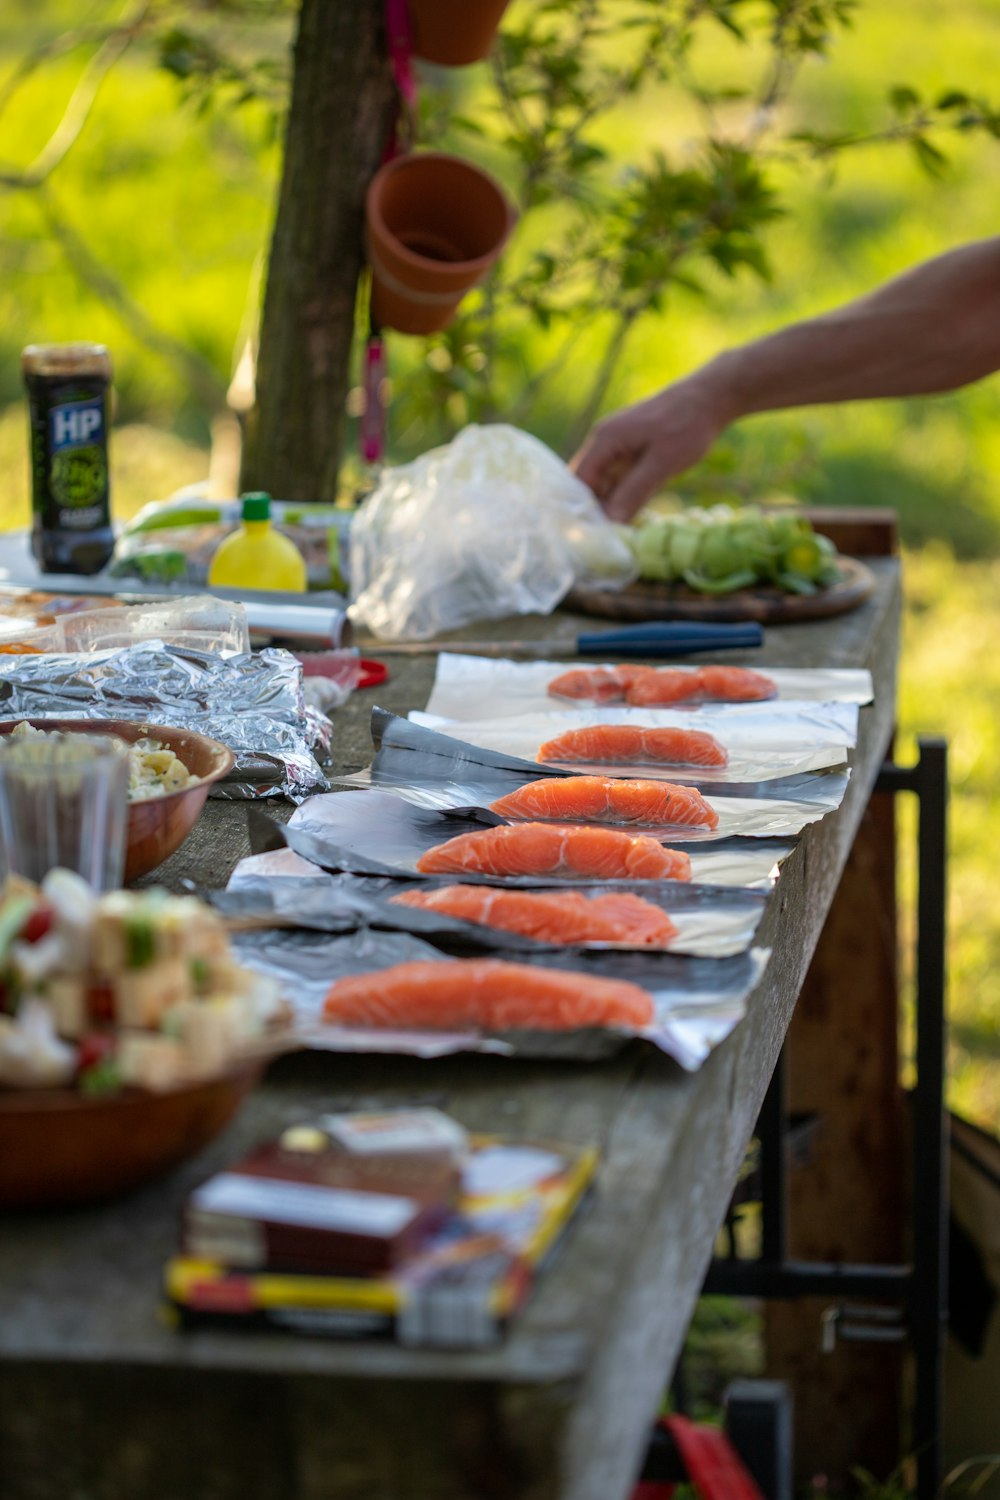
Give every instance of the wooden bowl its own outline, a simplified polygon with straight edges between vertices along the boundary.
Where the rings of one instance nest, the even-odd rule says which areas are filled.
[[[197,783],[160,797],[129,803],[124,878],[127,883],[147,874],[176,852],[193,827],[203,808],[211,785],[229,773],[236,761],[232,751],[218,741],[192,731],[143,722],[113,720],[54,718],[19,719],[0,722],[0,735],[11,733],[17,723],[24,722],[37,729],[72,733],[112,735],[131,744],[144,737],[155,739],[174,752],[191,773],[198,778]]]
[[[220,1076],[159,1093],[130,1089],[105,1098],[91,1098],[71,1088],[0,1090],[0,1208],[39,1208],[96,1202],[124,1194],[197,1152],[225,1127],[259,1076],[265,1062],[258,1058],[237,1065]]]

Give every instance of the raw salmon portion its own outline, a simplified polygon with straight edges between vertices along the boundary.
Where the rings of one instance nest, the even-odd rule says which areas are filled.
[[[728,752],[713,736],[703,731],[662,727],[605,724],[568,730],[540,747],[536,758],[541,762],[564,762],[581,761],[598,764],[657,762],[667,764],[709,766],[726,766],[728,759]]]
[[[690,670],[645,668],[632,674],[625,688],[625,701],[632,706],[666,706],[676,703],[688,703],[701,698],[703,694],[699,670]]]
[[[416,863],[421,873],[548,876],[561,874],[602,879],[690,879],[690,859],[681,851],[666,849],[656,839],[606,827],[529,822],[497,826],[462,834],[427,851]]]
[[[598,822],[695,825],[715,828],[719,822],[717,813],[696,789],[664,782],[593,776],[569,776],[532,782],[490,804],[491,810],[507,818],[551,818]]]
[[[632,677],[646,669],[625,665],[612,668],[584,668],[572,669],[558,676],[548,684],[548,695],[577,700],[587,700],[600,703],[623,700]]]
[[[492,889],[480,886],[451,885],[428,891],[407,891],[390,899],[395,903],[438,912],[481,925],[510,931],[551,943],[617,942],[661,948],[669,945],[677,930],[671,918],[657,906],[628,891],[591,896],[575,891],[552,893]]]
[[[777,686],[773,679],[761,673],[746,668],[730,666],[702,666],[698,671],[702,693],[706,698],[722,701],[736,702],[743,701],[763,701],[777,696]]]
[[[572,669],[549,682],[548,693],[553,696],[602,703],[624,701],[633,706],[665,706],[676,703],[761,701],[777,696],[777,686],[771,678],[750,669],[728,666],[710,666],[687,670],[624,664],[609,668]]]
[[[472,1025],[493,1030],[526,1029],[565,1030],[593,1026],[645,1027],[654,1020],[654,1004],[648,992],[629,982],[603,979],[580,973],[494,960],[409,961],[374,973],[348,977],[334,982],[324,1004],[325,1020],[347,1025],[454,1030]]]

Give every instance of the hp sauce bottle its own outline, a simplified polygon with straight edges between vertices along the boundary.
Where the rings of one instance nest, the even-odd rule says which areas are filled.
[[[108,393],[113,369],[107,348],[95,343],[31,345],[22,352],[22,371],[28,396],[32,482],[32,550],[42,572],[92,574],[101,570],[111,558],[114,541],[110,517],[108,459]]]

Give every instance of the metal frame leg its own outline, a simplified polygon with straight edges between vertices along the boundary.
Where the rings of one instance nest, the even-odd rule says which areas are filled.
[[[948,1316],[947,1256],[948,1230],[947,1134],[945,1108],[946,1012],[945,1002],[946,960],[947,749],[943,740],[921,742],[919,770],[918,916],[916,1026],[917,1084],[913,1099],[913,1201],[912,1205],[913,1271],[908,1312],[916,1356],[914,1431],[917,1447],[917,1500],[934,1500],[942,1475],[943,1358]]]
[[[787,1259],[787,1166],[788,1136],[785,1079],[786,1074],[785,1053],[782,1047],[764,1100],[757,1126],[760,1151],[761,1196],[762,1200],[761,1244],[762,1259],[767,1262],[780,1263]]]
[[[787,1127],[783,1051],[762,1107],[757,1129],[761,1155],[762,1253],[759,1261],[713,1261],[704,1290],[741,1296],[787,1298],[823,1294],[904,1301],[915,1363],[913,1442],[917,1464],[917,1500],[935,1500],[941,1479],[944,1343],[947,1325],[947,1150],[944,1080],[946,1048],[946,949],[947,745],[942,739],[925,739],[918,742],[918,759],[914,767],[884,766],[875,786],[878,791],[915,793],[919,808],[916,972],[916,1048],[917,1082],[913,1097],[911,1263],[905,1266],[812,1263],[790,1260],[787,1255]],[[891,1308],[833,1308],[829,1336],[880,1339],[900,1337]]]

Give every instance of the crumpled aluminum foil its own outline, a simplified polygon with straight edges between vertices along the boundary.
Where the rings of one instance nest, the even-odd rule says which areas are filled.
[[[327,755],[332,728],[328,719],[304,703],[301,662],[286,650],[268,649],[252,654],[225,657],[151,640],[133,646],[81,655],[50,654],[0,658],[0,718],[74,717],[84,719],[115,718],[189,729],[221,741],[234,751],[238,761],[231,776],[215,786],[214,795],[236,799],[286,795],[297,802],[329,786],[316,757]]]

